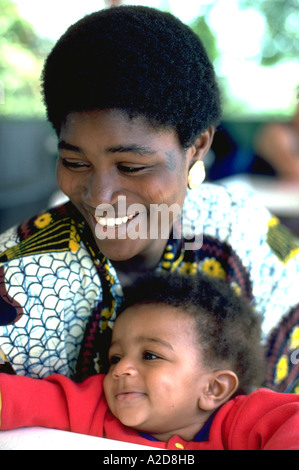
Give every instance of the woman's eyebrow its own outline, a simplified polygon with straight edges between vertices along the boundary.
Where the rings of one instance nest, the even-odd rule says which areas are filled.
[[[112,146],[105,149],[106,153],[134,153],[141,156],[146,155],[153,155],[158,152],[150,147],[148,147],[136,144],[129,144],[127,145],[122,145]],[[79,153],[82,153],[82,149],[79,147],[69,143],[61,139],[58,144],[58,148],[62,150],[68,150]]]
[[[106,148],[106,152],[111,153],[133,153],[137,154],[141,156],[146,155],[153,155],[157,153],[156,150],[155,150],[150,147],[148,147],[136,144],[129,144],[127,145],[122,145],[114,146]]]
[[[58,143],[58,148],[62,150],[68,150],[80,153],[82,153],[82,149],[81,151],[80,147],[73,145],[63,140],[60,140]]]

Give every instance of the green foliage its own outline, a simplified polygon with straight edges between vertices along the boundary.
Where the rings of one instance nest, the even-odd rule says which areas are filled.
[[[206,15],[200,16],[190,25],[194,32],[198,35],[205,47],[209,57],[212,62],[219,56],[219,52],[217,46],[217,39],[211,30],[206,20]]]
[[[292,59],[298,60],[299,52],[299,0],[253,0],[239,0],[239,4],[240,8],[254,8],[264,15],[266,22],[267,29],[262,48],[261,65],[270,66],[275,64],[283,60]]]
[[[30,23],[21,17],[13,0],[1,0],[0,29],[0,116],[13,117],[44,117],[45,113],[40,92],[40,77],[44,61],[53,44],[50,40],[39,37]],[[272,66],[281,62],[291,60],[298,60],[299,52],[299,37],[298,33],[299,21],[299,0],[238,0],[239,8],[243,9],[252,8],[258,11],[264,16],[266,24],[266,30],[264,39],[261,45],[260,66]],[[223,0],[206,0],[198,5],[199,16],[190,26],[201,39],[212,62],[216,64],[219,57],[219,53],[217,45],[217,32],[213,32],[209,26],[209,14],[216,5]],[[239,116],[242,105],[239,100],[235,100],[232,92],[228,86],[230,77],[220,77],[222,90],[228,89],[229,100],[225,100],[224,105],[225,110],[233,108],[235,114]],[[233,27],[228,22],[227,27]],[[252,30],[252,35],[256,34]]]
[[[0,33],[0,55],[1,59],[0,68],[0,82],[4,99],[4,103],[0,104],[0,116],[21,117],[40,116],[44,115],[44,108],[40,94],[40,76],[44,60],[51,46],[51,41],[39,38],[31,24],[22,18],[21,18],[15,5],[11,0],[1,0]]]

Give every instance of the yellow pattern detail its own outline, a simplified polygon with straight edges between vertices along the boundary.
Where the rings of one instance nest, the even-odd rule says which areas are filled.
[[[96,353],[96,357],[94,359],[94,367],[96,372],[99,373],[100,373],[101,368],[100,357],[99,353]]]
[[[287,264],[291,258],[295,257],[299,252],[299,247],[292,233],[281,223],[277,217],[272,217],[268,222],[267,242],[277,257],[285,264]]]
[[[179,449],[184,450],[184,446],[180,443],[175,443],[175,447]]]
[[[100,323],[100,330],[103,331],[108,327],[108,323],[114,312],[116,301],[114,300],[110,309],[106,307],[102,311]]]
[[[219,278],[224,279],[226,278],[226,274],[220,263],[215,259],[208,259],[202,263],[202,270],[207,274],[211,276]]]
[[[236,294],[240,296],[242,295],[242,291],[239,285],[235,283],[234,282],[231,286],[236,293]]]
[[[172,260],[174,258],[174,254],[170,252],[169,253],[165,253],[164,258],[164,259],[168,260]]]
[[[184,275],[195,275],[198,271],[198,267],[197,263],[186,262],[184,263],[183,263],[180,269],[180,273]]]
[[[288,358],[286,355],[282,355],[278,361],[277,366],[276,364],[275,383],[281,383],[288,375],[289,366],[288,365]]]
[[[184,253],[182,252],[176,261],[173,262],[171,266],[171,272],[172,272],[176,271],[178,267],[182,261],[184,257]]]
[[[291,333],[289,347],[292,350],[297,349],[299,346],[299,326],[295,326],[297,327],[294,327]]]
[[[274,227],[278,225],[279,225],[280,222],[278,218],[274,216],[275,217],[273,217],[269,220],[268,225],[269,228]]]
[[[50,213],[44,213],[39,216],[34,220],[34,224],[37,228],[42,229],[48,226],[52,221],[52,217]]]
[[[65,218],[56,222],[52,222],[49,226],[42,229],[30,236],[29,236],[18,244],[8,249],[1,253],[1,260],[8,261],[26,256],[30,256],[38,254],[47,253],[55,251],[57,252],[66,251],[69,249],[70,237],[70,231],[73,223],[69,218]]]
[[[172,263],[168,261],[163,261],[162,263],[162,267],[165,269],[169,269],[171,267]]]
[[[0,346],[0,363],[1,365],[1,360],[5,362],[9,362],[7,357],[1,348]]]
[[[78,251],[80,244],[80,238],[78,233],[77,232],[75,225],[71,225],[70,229],[70,233],[69,248],[72,252],[74,252]]]
[[[115,280],[112,274],[111,274],[109,265],[107,262],[104,264],[105,272],[105,276],[109,283],[112,285],[115,283]]]

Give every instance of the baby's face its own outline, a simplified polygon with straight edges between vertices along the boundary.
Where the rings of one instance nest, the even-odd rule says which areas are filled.
[[[201,354],[195,331],[195,323],[192,317],[176,308],[162,304],[146,304],[131,307],[121,314],[115,323],[109,355],[110,359],[110,368],[104,382],[104,388],[106,397],[110,410],[124,425],[149,433],[159,439],[165,440],[178,433],[182,438],[191,439],[201,427],[202,412],[199,407],[199,398],[206,386],[210,372],[202,364]]]

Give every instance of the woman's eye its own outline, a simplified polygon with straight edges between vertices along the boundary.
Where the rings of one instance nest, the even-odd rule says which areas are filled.
[[[79,169],[84,168],[90,166],[86,163],[82,162],[71,161],[64,159],[62,159],[62,163],[65,167],[70,168]]]
[[[138,166],[138,167],[122,165],[118,165],[118,169],[123,172],[130,173],[135,173],[143,170],[146,168],[143,166]]]

